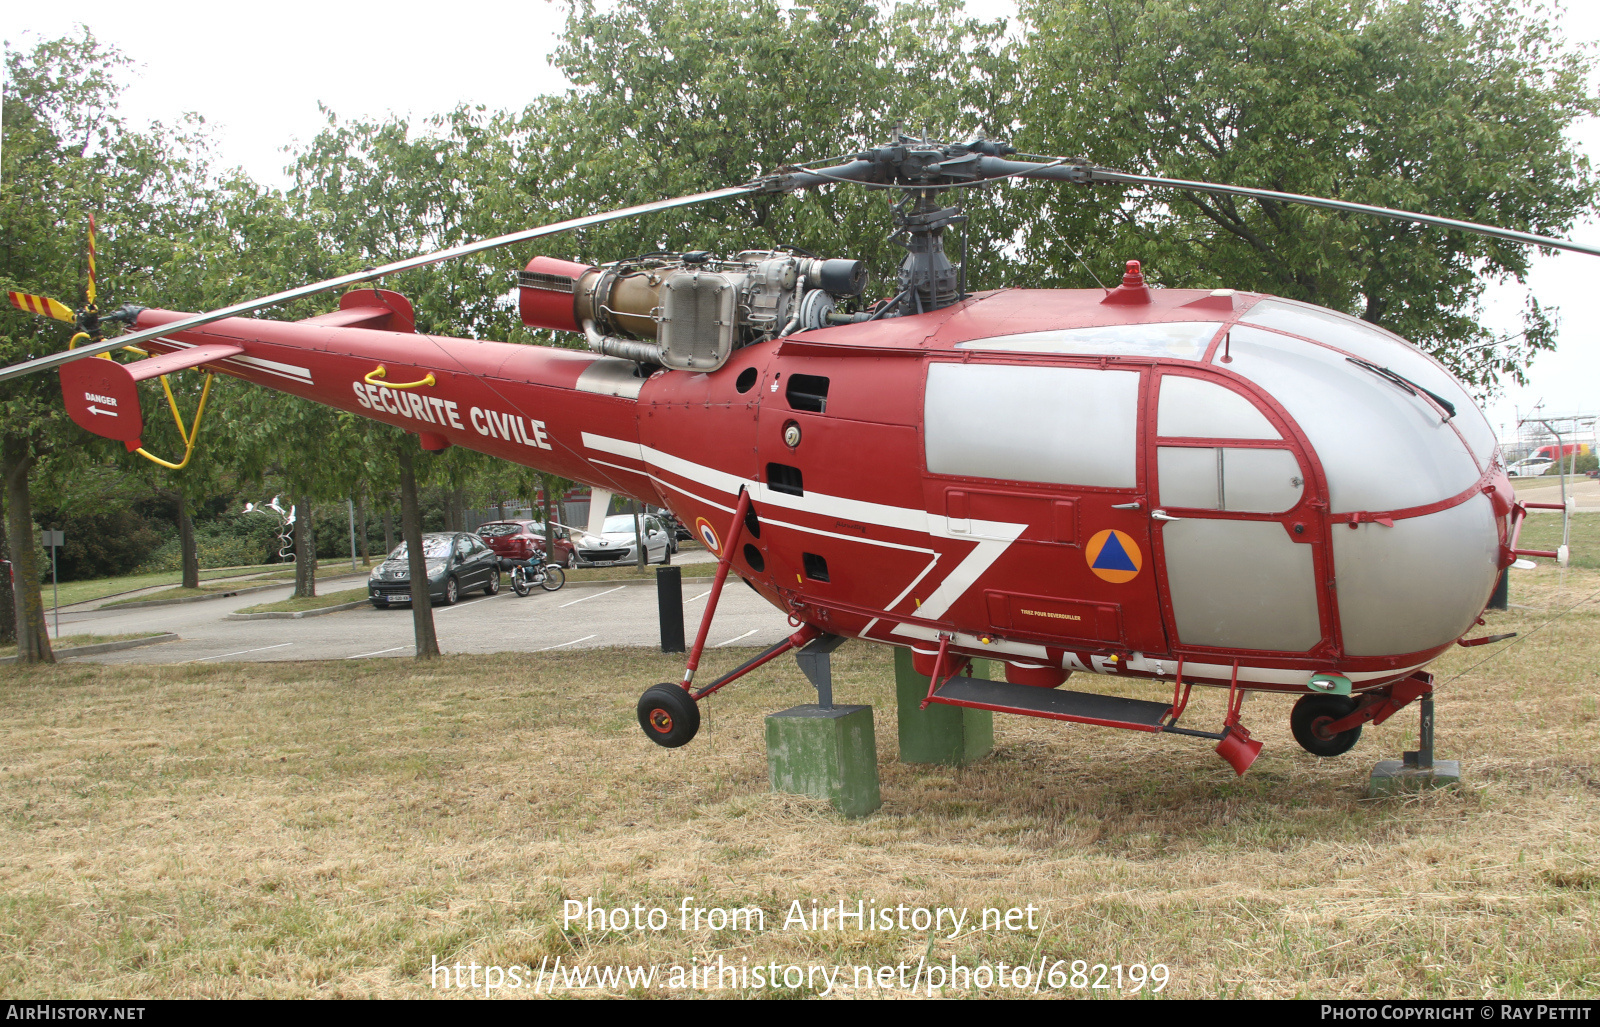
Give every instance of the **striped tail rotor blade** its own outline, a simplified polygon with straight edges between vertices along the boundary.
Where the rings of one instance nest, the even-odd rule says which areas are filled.
[[[75,323],[76,319],[72,311],[64,305],[50,298],[12,291],[8,293],[9,301],[14,307],[32,313],[52,318],[69,323]]]
[[[88,217],[87,256],[88,273],[86,293],[88,305],[93,306],[96,301],[96,266],[95,219],[92,212]]]

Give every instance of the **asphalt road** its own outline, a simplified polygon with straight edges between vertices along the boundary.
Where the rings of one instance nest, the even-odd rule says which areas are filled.
[[[61,613],[61,634],[117,634],[150,631],[176,632],[181,641],[76,658],[106,664],[343,659],[405,657],[413,651],[410,607],[380,610],[367,606],[301,620],[228,621],[226,615],[242,608],[287,598],[293,588],[285,588],[195,603],[120,611],[114,609]],[[506,584],[495,598],[474,593],[451,607],[434,607],[440,650],[449,653],[537,652],[557,649],[623,646],[659,647],[658,598],[655,587],[594,582],[518,598]],[[729,578],[708,638],[708,646],[757,647],[772,645],[793,632],[785,617],[735,578]],[[709,592],[709,584],[684,583],[685,631],[691,644]],[[365,576],[319,579],[319,594],[363,586]]]

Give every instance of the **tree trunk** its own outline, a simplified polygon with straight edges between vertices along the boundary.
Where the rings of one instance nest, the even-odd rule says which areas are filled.
[[[4,489],[0,489],[0,645],[10,645],[16,641],[15,599],[13,594],[10,557],[7,542],[8,534],[5,521]]]
[[[382,514],[382,526],[384,537],[384,549],[385,557],[395,549],[393,534],[392,511],[386,507]]]
[[[421,521],[413,463],[413,443],[408,435],[401,440],[399,450],[402,520],[402,533],[408,552],[416,656],[420,659],[436,658],[440,655],[431,608],[431,598],[422,541]]]
[[[313,512],[310,502],[300,498],[294,528],[294,543],[296,563],[294,598],[315,598],[316,551],[312,525]]]
[[[199,589],[199,571],[194,526],[187,509],[187,498],[181,490],[176,493],[179,528],[182,566],[182,588]]]
[[[2,450],[8,539],[14,579],[13,598],[15,629],[19,663],[54,663],[55,659],[47,633],[40,585],[38,553],[34,538],[28,477],[35,460],[19,440],[7,440]]]
[[[368,532],[369,514],[367,500],[367,484],[363,482],[357,494],[357,533],[359,553],[363,566],[370,567],[371,562]]]
[[[563,563],[560,552],[557,546],[553,523],[550,479],[544,476],[540,486],[543,494],[543,508],[546,545],[545,559],[547,563]]]

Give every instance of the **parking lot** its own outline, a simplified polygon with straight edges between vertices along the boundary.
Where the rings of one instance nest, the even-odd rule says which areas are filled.
[[[247,607],[287,598],[293,589],[289,587],[203,602],[125,610],[62,612],[60,633],[107,635],[152,631],[176,632],[182,640],[74,658],[107,664],[278,660],[376,659],[407,656],[414,651],[410,607],[380,610],[368,606],[297,620],[229,621],[225,615]],[[658,597],[653,583],[592,582],[519,598],[507,586],[496,596],[472,595],[453,606],[433,608],[439,644],[444,653],[539,652],[559,649],[622,646],[659,647]],[[792,632],[784,616],[736,579],[730,577],[708,639],[708,647],[769,646]],[[685,629],[691,643],[709,593],[709,580],[690,579],[683,586]],[[321,593],[362,587],[364,576],[320,580]]]

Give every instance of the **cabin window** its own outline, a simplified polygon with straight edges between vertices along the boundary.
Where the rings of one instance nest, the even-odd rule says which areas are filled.
[[[927,468],[932,473],[1009,480],[1115,488],[1133,488],[1136,484],[1139,373],[1134,371],[1004,365],[939,363],[930,365],[925,393],[924,433]]]
[[[1162,378],[1158,419],[1158,435],[1165,437],[1236,439],[1278,439],[1280,435],[1258,408],[1246,397],[1211,381],[1168,374]]]
[[[1194,360],[1201,360],[1208,345],[1222,326],[1222,322],[1185,321],[1172,323],[1117,325],[1053,330],[993,337],[958,343],[956,349],[1066,354],[1103,354],[1121,356],[1139,356]]]
[[[1159,501],[1165,507],[1256,513],[1283,513],[1297,505],[1304,491],[1304,476],[1293,453],[1287,450],[1213,447],[1160,447],[1157,453]]]

